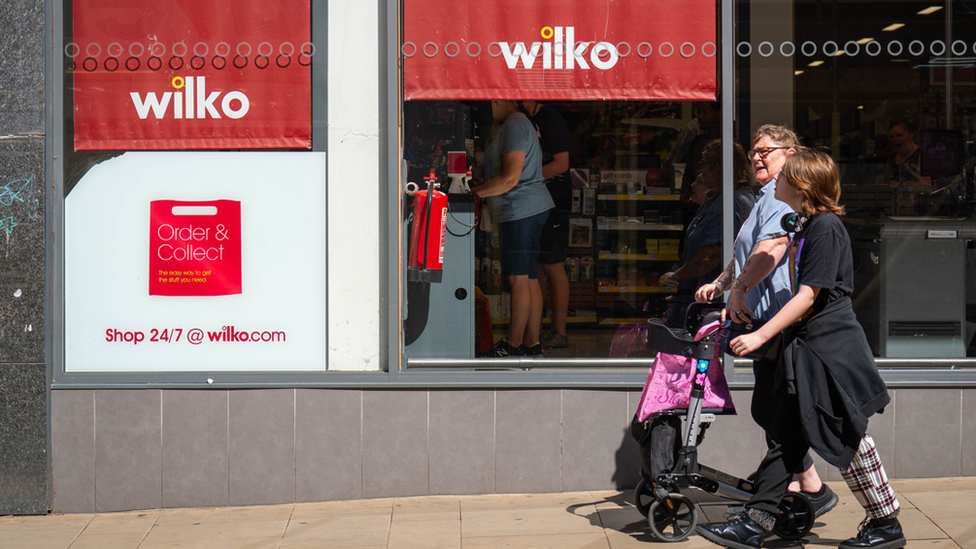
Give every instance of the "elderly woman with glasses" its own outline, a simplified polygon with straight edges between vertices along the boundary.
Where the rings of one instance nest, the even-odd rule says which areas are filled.
[[[786,254],[791,238],[781,226],[781,218],[793,211],[787,204],[775,198],[776,182],[789,156],[795,154],[800,145],[796,134],[784,126],[764,125],[756,131],[752,149],[747,153],[757,181],[762,187],[754,207],[738,232],[734,246],[734,259],[714,281],[699,288],[695,296],[696,301],[707,302],[720,297],[725,291],[731,290],[723,316],[738,324],[754,319],[769,320],[792,298]],[[770,357],[755,360],[753,364],[755,381],[751,411],[755,422],[766,431],[771,427],[777,409],[777,399],[772,389],[776,360]],[[809,453],[796,473],[799,485],[790,488],[802,490],[811,499],[818,517],[837,505],[837,496],[820,480]]]

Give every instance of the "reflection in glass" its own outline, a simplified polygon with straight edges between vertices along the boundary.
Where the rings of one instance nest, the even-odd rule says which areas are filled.
[[[878,11],[877,3],[840,1],[829,4],[740,2],[736,19],[736,135],[743,139],[763,123],[785,124],[795,130],[805,146],[826,147],[842,170],[842,203],[849,214],[843,219],[852,239],[855,263],[854,307],[876,356],[891,358],[976,356],[973,335],[976,330],[976,263],[973,185],[976,160],[976,89],[974,13],[965,2],[949,2],[940,10],[928,10],[928,2],[895,2]]]

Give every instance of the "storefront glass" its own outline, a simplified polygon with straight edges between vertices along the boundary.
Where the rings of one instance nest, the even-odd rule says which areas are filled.
[[[737,114],[736,137],[746,143],[757,126],[767,123],[783,123],[795,129],[806,146],[826,147],[840,166],[843,186],[841,200],[855,255],[854,309],[878,358],[960,358],[976,356],[973,340],[976,294],[974,286],[976,224],[973,220],[974,110],[976,104],[974,11],[967,2],[870,2],[792,3],[740,1],[736,13]]]
[[[327,369],[326,290],[326,201],[324,140],[313,131],[313,91],[325,94],[322,86],[313,83],[313,63],[321,59],[312,37],[313,10],[308,0],[133,3],[73,0],[63,6],[63,141],[64,373],[88,373],[322,371]]]
[[[754,132],[764,124],[783,124],[796,132],[805,146],[828,148],[841,169],[846,224],[853,243],[855,266],[855,308],[877,358],[885,360],[976,357],[973,339],[976,304],[973,199],[974,127],[976,36],[970,36],[974,15],[967,3],[869,2],[796,3],[746,1],[734,3],[734,74],[719,76],[733,98],[733,152],[752,148]],[[456,73],[431,73],[430,80],[413,80],[409,65],[415,56],[427,63],[446,52],[470,58],[477,48],[461,34],[451,46],[416,38],[411,29],[411,2],[405,3],[403,138],[404,181],[424,186],[431,174],[446,188],[465,183],[463,172],[470,168],[471,186],[492,180],[485,158],[500,130],[488,99],[521,99],[533,115],[535,99],[565,120],[567,171],[549,184],[566,241],[561,270],[537,268],[545,303],[540,335],[549,346],[520,365],[573,364],[573,360],[653,357],[642,340],[647,320],[655,317],[673,325],[685,324],[681,305],[724,264],[720,243],[728,247],[758,188],[753,178],[728,176],[697,205],[692,186],[707,148],[721,133],[720,85],[704,100],[614,98],[610,100],[560,98],[540,83],[536,91],[495,88],[485,93],[442,82]],[[512,335],[513,305],[507,277],[503,275],[504,238],[491,218],[492,208],[459,194],[449,194],[442,282],[419,280],[405,264],[404,353],[418,365],[426,359],[493,359],[492,346]],[[492,44],[493,61],[522,63],[521,86],[530,86],[526,61],[538,60],[543,83],[556,81],[565,71],[558,71],[544,40],[538,45],[514,42]],[[736,220],[724,232],[720,208],[708,211],[707,204],[723,194],[732,195]],[[564,276],[569,290],[565,333],[552,285]],[[404,198],[404,247],[411,252],[412,198]],[[668,47],[637,34],[647,57],[669,53]],[[703,219],[719,226],[719,243],[699,237]],[[691,35],[673,42],[699,44],[691,58],[713,49]],[[452,150],[464,154],[462,169],[450,172]],[[556,20],[526,35],[570,25]],[[544,339],[553,330],[567,338]],[[699,183],[707,187],[708,166]]]

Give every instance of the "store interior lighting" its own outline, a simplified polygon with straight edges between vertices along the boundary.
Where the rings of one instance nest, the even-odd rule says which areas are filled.
[[[919,15],[928,15],[933,13],[942,9],[942,6],[931,6],[929,7],[924,9],[916,13]]]
[[[794,74],[797,76],[802,74],[806,71],[800,70],[795,70]]]
[[[874,40],[875,39],[871,37],[867,37],[861,39],[855,42],[859,45],[864,45]]]
[[[899,29],[905,26],[905,24],[903,23],[894,23],[882,29],[883,31],[888,32],[894,31]]]
[[[825,62],[822,60],[817,60],[808,64],[809,67],[817,67],[823,64]]]

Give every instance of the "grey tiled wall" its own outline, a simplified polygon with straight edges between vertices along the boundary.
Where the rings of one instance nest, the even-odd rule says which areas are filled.
[[[89,512],[162,507],[245,505],[419,495],[571,491],[633,488],[638,479],[639,457],[627,430],[640,393],[630,390],[428,390],[404,391],[284,389],[175,391],[145,390],[57,390],[52,393],[54,511]],[[892,478],[976,475],[976,389],[897,389],[885,414],[873,418],[870,428]],[[701,462],[740,476],[754,471],[765,450],[762,433],[749,416],[750,391],[734,391],[740,415],[719,417],[709,430],[700,449]],[[822,477],[838,481],[839,474],[817,458]]]

